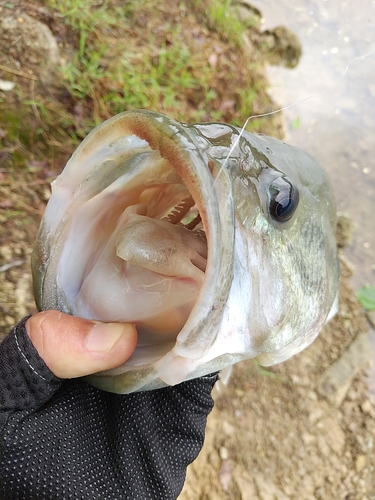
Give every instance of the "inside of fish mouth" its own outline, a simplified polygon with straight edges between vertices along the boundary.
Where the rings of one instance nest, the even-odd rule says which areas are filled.
[[[145,347],[168,341],[174,341],[186,322],[197,300],[204,281],[207,262],[207,242],[198,207],[187,188],[179,177],[178,183],[174,181],[169,183],[139,187],[136,196],[132,196],[134,203],[122,208],[122,213],[119,217],[117,225],[120,229],[117,234],[116,243],[116,254],[123,262],[122,272],[125,278],[124,288],[131,288],[139,297],[138,303],[128,306],[124,296],[124,307],[130,308],[124,317],[117,317],[118,321],[131,321],[137,325],[139,336],[138,347]]]
[[[128,263],[157,272],[163,275],[181,277],[195,275],[195,267],[204,273],[206,268],[207,254],[207,242],[200,214],[195,202],[190,193],[171,207],[167,206],[166,215],[160,216],[161,201],[165,189],[151,188],[151,190],[145,189],[139,198],[139,202],[126,208],[122,217],[124,220],[121,224],[122,228],[118,234],[116,244],[116,252],[118,256]],[[186,266],[187,262],[191,264],[190,270]],[[155,204],[155,197],[160,199]],[[144,258],[145,250],[147,254],[147,259]]]

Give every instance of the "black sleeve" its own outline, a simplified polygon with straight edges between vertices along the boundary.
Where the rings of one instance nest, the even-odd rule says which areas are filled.
[[[187,465],[195,459],[203,444],[206,418],[213,405],[211,391],[218,375],[208,376],[163,389],[126,395],[117,395],[98,390],[77,379],[63,381],[55,377],[41,359],[29,339],[24,326],[25,318],[9,335],[0,346],[0,500],[36,500],[101,499],[159,500],[176,499],[182,488]]]

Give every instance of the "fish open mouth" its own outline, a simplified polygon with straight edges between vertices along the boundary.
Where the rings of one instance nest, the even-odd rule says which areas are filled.
[[[55,309],[81,317],[107,322],[133,322],[137,327],[139,335],[137,347],[131,358],[121,367],[102,374],[109,382],[95,382],[96,386],[120,392],[128,391],[123,386],[144,387],[145,379],[152,381],[164,367],[163,360],[166,356],[176,360],[178,371],[171,367],[171,379],[164,373],[164,379],[182,381],[193,368],[194,360],[200,359],[214,342],[227,300],[233,276],[234,215],[230,181],[224,172],[219,183],[215,181],[215,160],[206,153],[213,144],[187,125],[176,122],[163,115],[147,111],[129,111],[108,120],[92,131],[80,145],[52,186],[52,195],[45,212],[32,258],[34,293],[39,310]],[[113,387],[109,378],[122,374]]]
[[[207,263],[207,242],[198,208],[188,189],[166,160],[160,157],[158,152],[141,153],[144,157],[130,183],[127,175],[102,191],[75,211],[71,224],[71,236],[62,255],[62,267],[73,258],[72,251],[77,255],[86,255],[83,275],[75,287],[76,295],[68,298],[74,314],[104,321],[131,321],[137,325],[139,332],[139,347],[174,340],[184,325],[198,296],[204,280]],[[158,170],[158,177],[150,176],[151,169]],[[69,283],[61,283],[66,291]],[[81,234],[79,241],[74,237]],[[136,160],[137,154],[130,161]]]
[[[66,312],[89,319],[135,323],[139,332],[138,348],[161,347],[153,350],[153,357],[167,351],[185,325],[200,295],[205,282],[209,257],[208,226],[213,223],[214,239],[220,236],[215,228],[220,226],[217,204],[209,162],[202,158],[200,149],[193,144],[186,146],[190,138],[183,128],[179,134],[156,121],[150,121],[150,113],[125,113],[121,124],[117,116],[114,126],[107,129],[85,139],[53,186],[53,212],[64,213],[60,227],[49,216],[48,207],[45,217],[52,235],[47,257],[43,258],[46,271],[44,281],[55,278],[57,291],[55,307]],[[52,305],[40,303],[39,307],[43,309]]]
[[[324,322],[336,294],[339,272],[334,234],[335,208],[327,179],[320,167],[310,156],[275,139],[255,136],[224,124],[198,124],[190,126],[154,112],[138,110],[126,112],[109,119],[91,132],[80,145],[52,187],[52,195],[43,217],[32,258],[34,293],[39,310],[55,309],[89,319],[136,323],[140,338],[133,354],[122,366],[90,377],[90,383],[101,389],[122,393],[159,388],[213,372],[243,359],[256,357],[266,364],[278,362],[303,349],[315,338]],[[294,185],[299,185],[301,200],[296,209]]]

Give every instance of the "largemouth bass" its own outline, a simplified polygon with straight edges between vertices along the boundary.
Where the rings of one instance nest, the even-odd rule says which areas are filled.
[[[233,126],[217,123],[188,125],[151,111],[129,111],[111,118],[93,130],[82,142],[52,186],[52,195],[43,217],[32,258],[35,299],[40,310],[54,309],[89,319],[136,323],[139,334],[138,346],[130,359],[119,368],[90,376],[88,381],[96,387],[118,393],[155,389],[213,372],[247,358],[255,358],[264,366],[281,362],[308,346],[316,337],[334,308],[338,288],[339,268],[335,238],[336,210],[327,175],[311,156],[276,139],[243,131]]]

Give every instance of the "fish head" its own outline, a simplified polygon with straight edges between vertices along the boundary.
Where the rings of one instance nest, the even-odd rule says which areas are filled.
[[[234,275],[227,305],[226,332],[235,323],[233,337],[241,338],[242,345],[246,345],[247,355],[256,358],[261,365],[268,366],[285,360],[307,347],[315,338],[327,320],[334,315],[337,305],[337,294],[340,271],[335,237],[336,221],[336,208],[332,189],[326,173],[313,157],[301,150],[276,139],[232,128],[231,144],[227,146],[230,152],[215,150],[218,179],[225,167],[230,176],[235,216]]]
[[[335,209],[328,181],[320,166],[308,155],[277,140],[251,134],[225,124],[200,124],[191,126],[150,111],[129,111],[112,118],[93,130],[77,149],[62,173],[53,183],[52,194],[42,221],[32,259],[35,298],[39,309],[54,309],[90,319],[136,323],[139,334],[137,348],[129,360],[120,367],[88,377],[88,382],[104,390],[120,393],[154,389],[210,373],[247,358],[256,358],[265,365],[281,361],[308,345],[319,332],[334,301],[339,273],[334,239]]]

